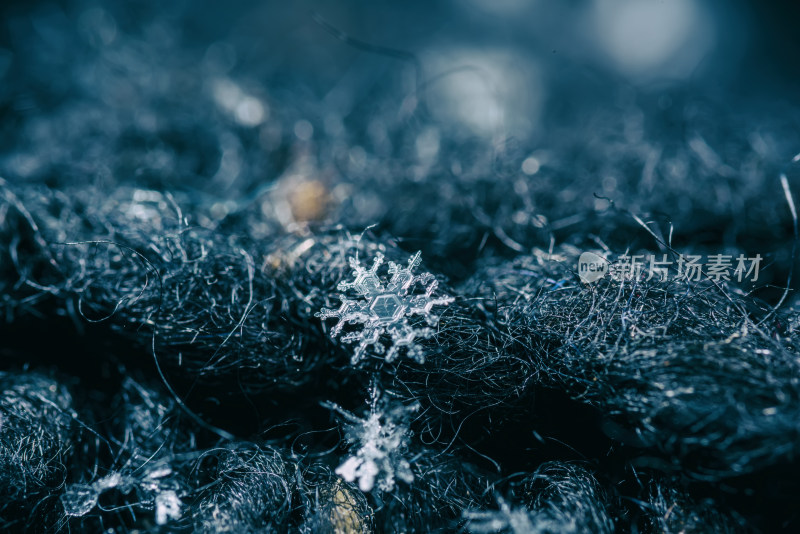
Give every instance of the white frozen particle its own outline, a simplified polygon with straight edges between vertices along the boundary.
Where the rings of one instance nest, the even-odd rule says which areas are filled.
[[[174,490],[167,490],[156,495],[155,500],[155,509],[156,523],[159,525],[163,525],[167,523],[169,519],[179,519],[181,515],[180,508],[182,503]]]
[[[68,485],[65,489],[61,496],[61,500],[65,513],[70,516],[80,517],[87,514],[97,505],[100,495],[109,489],[113,489],[123,484],[124,480],[118,473],[112,473],[97,480],[91,484],[83,484],[77,483]]]
[[[375,462],[354,456],[349,458],[341,465],[336,469],[336,473],[347,481],[352,482],[358,478],[358,485],[361,490],[366,492],[371,491],[374,486],[376,476],[380,473],[379,469]]]
[[[362,266],[357,258],[350,258],[350,265],[354,272],[354,280],[350,282],[342,281],[337,288],[344,292],[350,290],[356,293],[355,299],[340,294],[341,305],[338,310],[323,308],[316,316],[324,319],[337,317],[338,321],[331,331],[331,337],[336,338],[347,324],[362,324],[363,328],[346,334],[341,338],[344,343],[358,343],[350,362],[355,365],[364,358],[368,348],[372,347],[376,354],[385,355],[385,360],[390,363],[397,358],[404,347],[407,356],[423,363],[425,354],[415,340],[430,338],[434,333],[433,327],[438,324],[439,315],[432,312],[433,306],[449,305],[454,299],[448,295],[434,296],[439,283],[430,273],[414,274],[414,270],[419,266],[421,253],[417,252],[409,259],[406,268],[390,261],[388,273],[392,276],[385,285],[377,273],[384,260],[383,254],[377,253],[372,266],[369,270]],[[428,327],[415,327],[410,324],[409,318],[416,314],[424,317]],[[381,338],[385,335],[392,337],[388,348]]]
[[[126,494],[135,490],[143,504],[148,502],[155,509],[156,523],[163,526],[171,519],[179,519],[181,515],[181,509],[182,502],[175,491],[164,487],[168,482],[163,479],[171,474],[172,470],[166,466],[156,466],[141,479],[115,472],[100,478],[89,484],[68,484],[60,498],[65,512],[68,516],[79,517],[86,515],[97,506],[101,495],[110,490],[116,489]]]
[[[410,417],[420,406],[416,403],[408,407],[399,404],[379,403],[380,394],[374,388],[369,414],[363,419],[334,404],[327,404],[348,420],[345,424],[347,440],[352,446],[351,454],[334,472],[349,482],[358,481],[359,488],[365,492],[372,491],[375,486],[381,491],[392,491],[397,479],[410,484],[414,478],[409,461],[404,458],[411,434],[408,426]]]

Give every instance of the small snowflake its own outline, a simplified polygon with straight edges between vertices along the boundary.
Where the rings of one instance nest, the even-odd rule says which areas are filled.
[[[439,283],[430,273],[414,274],[414,270],[419,266],[421,253],[417,252],[409,259],[406,268],[390,261],[388,272],[392,277],[385,285],[377,273],[385,257],[380,253],[376,254],[372,267],[366,270],[355,257],[349,260],[354,273],[354,280],[350,282],[343,281],[337,286],[340,291],[354,290],[358,297],[349,299],[346,295],[340,295],[341,305],[338,310],[323,308],[316,316],[323,319],[338,318],[338,322],[331,331],[331,337],[336,338],[346,324],[362,323],[363,329],[345,334],[341,339],[346,343],[359,342],[352,357],[352,364],[356,364],[365,357],[367,349],[371,346],[378,355],[385,354],[385,360],[390,363],[399,356],[401,348],[405,348],[407,355],[420,363],[424,362],[424,350],[416,343],[416,339],[427,339],[435,333],[433,329],[438,323],[439,315],[432,313],[432,307],[450,304],[454,299],[448,295],[433,296]],[[416,328],[409,323],[409,316],[420,315],[424,317],[428,327]],[[391,335],[391,345],[387,348],[380,339],[385,334]],[[424,289],[424,293],[414,294],[413,289],[417,284]]]
[[[60,497],[66,515],[76,517],[84,516],[97,506],[102,495],[111,490],[116,490],[124,494],[134,491],[139,498],[139,505],[155,511],[156,524],[164,525],[171,519],[180,519],[182,502],[175,490],[177,483],[169,478],[173,473],[170,467],[155,463],[144,476],[140,478],[115,472],[100,478],[89,484],[71,484],[67,485]]]
[[[409,423],[412,414],[419,409],[419,404],[415,403],[410,406],[380,400],[380,394],[377,388],[373,387],[369,413],[365,418],[361,418],[332,403],[325,403],[325,405],[341,414],[346,421],[345,425],[347,441],[353,446],[352,454],[334,471],[349,483],[358,480],[359,489],[366,492],[371,491],[377,484],[378,490],[389,492],[393,490],[396,479],[410,484],[414,478],[409,461],[404,457],[411,434]]]

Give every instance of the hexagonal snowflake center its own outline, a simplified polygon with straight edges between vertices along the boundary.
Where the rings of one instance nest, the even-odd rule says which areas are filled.
[[[393,294],[384,294],[376,297],[370,306],[370,311],[382,322],[391,322],[403,315],[404,308],[399,297]]]

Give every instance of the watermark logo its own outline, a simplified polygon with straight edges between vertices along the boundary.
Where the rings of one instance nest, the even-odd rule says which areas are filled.
[[[654,255],[631,255],[624,254],[612,262],[595,253],[585,252],[580,255],[578,263],[578,274],[583,283],[593,283],[607,275],[615,281],[636,280],[651,280],[656,279],[660,281],[673,280],[698,281],[702,278],[715,282],[735,281],[740,283],[746,281],[757,282],[763,257],[758,253],[753,257],[747,257],[742,254],[737,256],[720,254],[709,255],[705,259],[699,255],[671,255],[663,254],[660,258]]]
[[[578,267],[578,272],[579,276],[584,283],[591,283],[596,281],[603,277],[608,271],[609,263],[602,257],[597,254],[590,252],[583,252],[579,258]]]

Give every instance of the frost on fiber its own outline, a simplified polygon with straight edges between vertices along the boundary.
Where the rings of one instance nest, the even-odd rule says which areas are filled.
[[[574,533],[592,532],[607,534],[614,532],[614,527],[610,512],[611,506],[607,497],[592,473],[584,465],[561,462],[545,462],[533,473],[514,482],[511,493],[512,502],[498,495],[496,508],[491,510],[465,510],[464,515],[466,530],[473,534],[486,534],[494,532],[513,534],[533,533],[537,534],[552,533]]]

